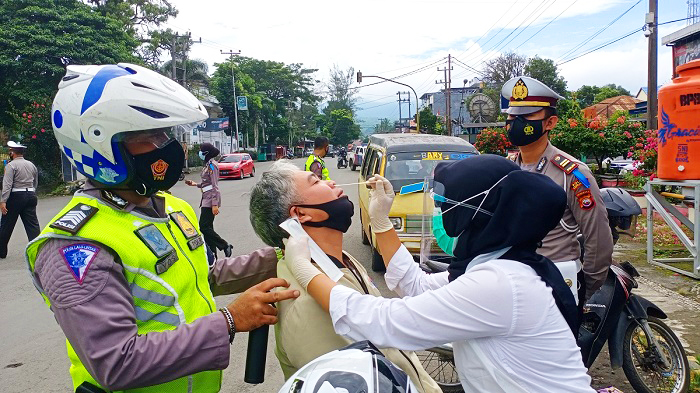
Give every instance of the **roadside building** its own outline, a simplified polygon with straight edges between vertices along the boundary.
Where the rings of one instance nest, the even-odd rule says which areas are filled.
[[[596,104],[590,106],[584,109],[584,117],[589,120],[596,119],[607,119],[618,111],[631,111],[637,109],[637,104],[643,101],[634,97],[623,95],[606,99]]]
[[[677,77],[676,68],[679,66],[700,58],[700,23],[696,23],[688,26],[662,38],[662,44],[672,47],[673,77]]]

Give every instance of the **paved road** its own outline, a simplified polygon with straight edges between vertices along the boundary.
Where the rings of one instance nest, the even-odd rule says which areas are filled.
[[[69,364],[65,352],[64,337],[50,312],[31,283],[23,256],[23,250],[27,240],[19,224],[10,243],[8,258],[0,261],[0,324],[0,392],[68,392],[71,387],[68,371]],[[263,246],[248,223],[248,192],[258,177],[241,180],[228,180],[221,183],[223,205],[215,225],[220,234],[234,245],[234,254],[243,254]],[[270,334],[266,382],[257,386],[245,384],[243,378],[247,340],[246,334],[238,334],[232,348],[230,364],[224,375],[224,392],[276,392],[283,383],[283,377],[273,353],[274,335]],[[647,280],[642,282],[639,292],[657,303],[675,319],[670,323],[693,348],[699,342],[696,324],[700,312],[696,302],[690,307],[684,299]],[[361,244],[357,198],[357,186],[347,186],[344,190],[356,204],[355,221],[345,237],[344,248],[364,263],[369,272],[371,255],[368,247]],[[620,369],[613,373],[605,363],[607,356],[601,356],[592,369],[595,387],[604,387],[613,384],[626,391],[631,391]],[[43,226],[68,202],[69,197],[41,199],[38,210],[39,220]],[[357,182],[358,172],[333,168],[335,160],[329,159],[331,176],[338,184]],[[200,194],[198,190],[180,183],[172,189],[174,195],[183,198],[194,206],[198,206]],[[384,294],[389,295],[381,275],[372,273],[374,282],[378,285]],[[217,297],[217,302],[221,307],[231,301],[235,296]],[[258,175],[270,167],[270,163],[256,163]],[[304,160],[298,159],[293,162],[302,168]],[[188,177],[197,180],[197,175],[193,174]]]

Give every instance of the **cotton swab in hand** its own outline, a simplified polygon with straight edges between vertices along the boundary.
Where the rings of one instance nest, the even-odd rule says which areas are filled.
[[[350,183],[344,184],[335,184],[336,187],[341,186],[358,185],[363,184],[367,184],[370,182],[365,181],[363,182]]]

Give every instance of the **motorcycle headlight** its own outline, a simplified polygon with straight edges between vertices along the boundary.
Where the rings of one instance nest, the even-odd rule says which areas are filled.
[[[398,231],[402,229],[402,218],[398,217],[389,217],[389,219],[393,226],[396,231]]]

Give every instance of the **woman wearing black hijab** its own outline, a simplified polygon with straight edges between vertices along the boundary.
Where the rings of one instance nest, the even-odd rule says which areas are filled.
[[[221,195],[218,187],[219,175],[219,169],[216,161],[212,160],[219,155],[220,151],[215,146],[210,143],[203,143],[200,147],[199,156],[204,162],[201,177],[202,181],[199,184],[190,180],[185,181],[187,185],[199,187],[202,191],[202,196],[200,204],[201,211],[199,225],[207,247],[216,255],[217,249],[223,250],[226,257],[232,256],[232,245],[223,239],[215,230],[213,225],[215,217],[219,212],[219,208],[221,205]]]
[[[466,392],[593,392],[573,332],[576,328],[576,308],[573,295],[558,270],[551,261],[536,253],[537,245],[560,220],[567,201],[562,189],[546,176],[519,170],[517,165],[501,157],[485,155],[437,166],[434,180],[444,185],[441,208],[445,230],[449,236],[456,237],[455,260],[445,273],[427,274],[419,268],[406,248],[401,244],[387,216],[395,193],[390,183],[378,175],[373,179],[369,213],[377,244],[387,266],[386,280],[388,287],[404,297],[400,299],[377,298],[343,290],[311,264],[306,238],[290,238],[286,247],[286,258],[297,281],[330,313],[336,332],[354,340],[369,340],[381,347],[389,346],[407,350],[420,350],[451,342],[454,350],[455,364]]]

